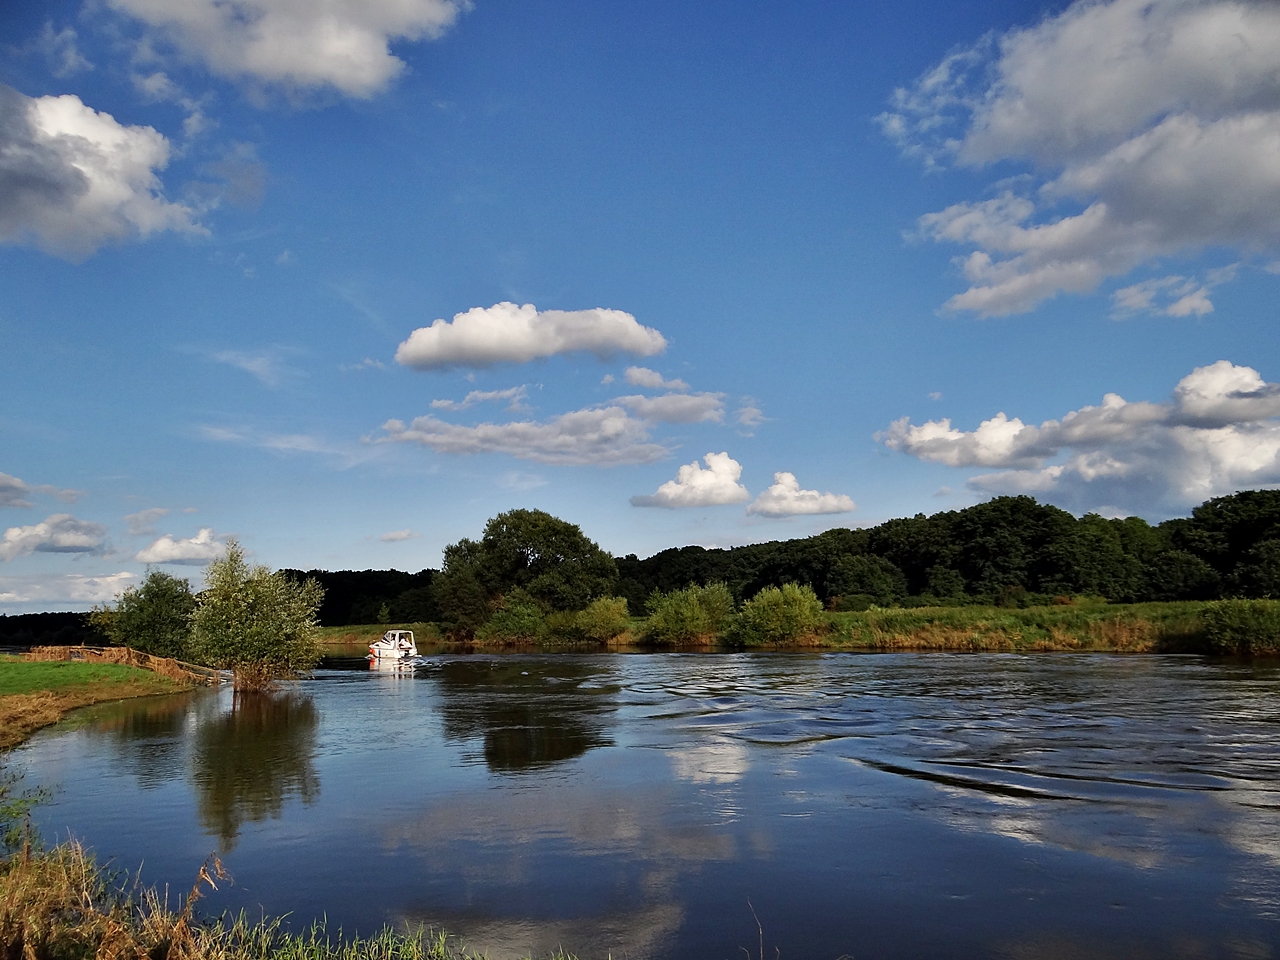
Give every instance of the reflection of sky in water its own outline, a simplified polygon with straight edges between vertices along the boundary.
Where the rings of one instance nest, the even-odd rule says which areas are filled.
[[[790,655],[537,656],[440,657],[418,673],[331,672],[272,699],[239,703],[226,691],[102,708],[91,723],[69,734],[40,736],[16,755],[33,780],[62,786],[37,817],[46,833],[76,832],[127,869],[145,860],[144,878],[183,887],[210,849],[221,848],[237,883],[210,900],[210,909],[246,907],[366,932],[386,922],[441,924],[496,959],[565,947],[586,956],[705,957],[760,950],[753,907],[765,929],[765,952],[793,956],[969,957],[1280,956],[1280,748],[1275,707],[1280,671],[1182,658]]]

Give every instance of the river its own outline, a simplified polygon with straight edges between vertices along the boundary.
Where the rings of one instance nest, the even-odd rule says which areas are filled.
[[[1280,957],[1280,667],[1169,655],[729,654],[439,656],[413,673],[335,667],[268,697],[213,691],[106,706],[38,735],[13,755],[27,782],[53,791],[33,816],[45,838],[79,837],[117,867],[176,893],[188,889],[204,857],[217,850],[235,881],[204,900],[203,909],[286,915],[294,929],[326,916],[330,930],[373,932],[384,924],[443,927],[495,960],[564,948],[585,958],[748,959],[986,958]]]

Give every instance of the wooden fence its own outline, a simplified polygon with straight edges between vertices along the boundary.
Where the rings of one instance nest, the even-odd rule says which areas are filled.
[[[126,647],[94,647],[81,645],[77,646],[47,646],[33,647],[28,655],[29,659],[41,661],[78,661],[122,664],[146,669],[171,679],[192,682],[205,685],[216,685],[231,681],[232,675],[230,671],[219,670],[173,659],[156,656]]]

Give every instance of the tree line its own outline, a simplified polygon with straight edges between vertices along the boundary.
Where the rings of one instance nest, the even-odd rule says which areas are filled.
[[[1280,490],[1253,490],[1208,500],[1186,516],[1154,525],[1138,517],[1113,519],[1090,513],[1080,518],[1028,496],[1004,496],[964,509],[891,520],[869,529],[836,528],[812,537],[718,549],[690,546],[667,549],[643,560],[633,554],[611,559],[575,527],[539,511],[512,511],[494,519],[478,541],[464,540],[445,549],[444,572],[428,569],[412,575],[395,571],[286,571],[291,577],[316,579],[327,591],[319,617],[324,626],[375,622],[381,609],[390,622],[437,622],[473,630],[485,621],[496,598],[519,586],[548,608],[567,608],[604,595],[625,598],[632,614],[642,614],[653,595],[722,582],[739,604],[768,587],[808,585],[827,609],[857,610],[869,607],[983,604],[1026,607],[1082,594],[1122,602],[1280,597]],[[577,556],[571,581],[549,590],[546,572],[555,557]],[[547,538],[541,550],[529,546]]]

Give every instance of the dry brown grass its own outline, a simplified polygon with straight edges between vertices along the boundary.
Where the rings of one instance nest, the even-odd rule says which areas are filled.
[[[244,914],[211,922],[202,921],[193,910],[203,893],[230,879],[215,856],[200,868],[195,884],[177,911],[151,889],[141,889],[139,884],[125,885],[106,875],[79,844],[72,842],[42,853],[25,848],[0,863],[0,957],[4,960],[482,960],[478,955],[457,947],[446,934],[421,929],[400,934],[388,928],[371,937],[330,937],[322,922],[301,933],[286,933],[279,920],[249,921]],[[556,950],[550,960],[574,960],[572,956]]]
[[[160,684],[147,678],[142,680],[107,684],[88,684],[63,688],[58,690],[0,696],[0,751],[10,749],[24,741],[39,729],[59,722],[69,711],[103,702],[149,696],[173,692],[183,688],[175,683]]]

